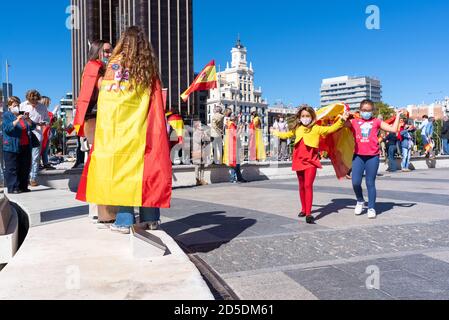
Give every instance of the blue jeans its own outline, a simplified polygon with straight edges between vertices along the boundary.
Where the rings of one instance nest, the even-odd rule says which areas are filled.
[[[30,174],[30,180],[34,180],[35,181],[38,175],[39,169],[40,160],[41,156],[41,146],[32,149],[31,173]]]
[[[390,145],[388,148],[388,153],[389,167],[390,171],[397,171],[397,168],[395,158],[395,154],[397,150],[397,146],[395,145]]]
[[[411,150],[410,148],[404,148],[403,146],[402,151],[402,157],[403,157],[401,165],[402,169],[409,169],[410,166]]]
[[[363,174],[366,173],[366,184],[368,191],[369,209],[375,209],[376,200],[377,194],[375,183],[379,167],[380,161],[380,156],[363,156],[355,155],[353,161],[352,178],[353,188],[357,198],[357,202],[365,202],[364,199],[362,187]]]
[[[229,170],[230,176],[230,183],[235,182],[243,180],[243,177],[241,172],[241,168],[240,164],[237,164],[235,168],[231,167]]]
[[[119,211],[117,215],[115,225],[121,227],[130,227],[136,223],[136,221],[133,207],[120,207]],[[139,218],[140,223],[145,222],[154,222],[160,220],[160,208],[146,208],[142,207],[138,209],[140,214],[140,220]]]
[[[442,139],[443,151],[443,152],[445,155],[449,155],[449,140],[447,139]]]
[[[42,161],[44,166],[48,165],[49,161],[50,142],[49,140],[47,144],[47,145],[43,153],[42,154]]]

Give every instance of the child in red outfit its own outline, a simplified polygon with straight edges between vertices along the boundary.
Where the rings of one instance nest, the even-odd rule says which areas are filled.
[[[318,168],[322,168],[319,157],[319,146],[320,138],[335,132],[344,127],[350,113],[345,112],[337,122],[331,126],[326,127],[316,125],[317,115],[312,107],[305,105],[300,108],[296,116],[294,125],[288,133],[281,133],[273,130],[273,134],[282,139],[289,139],[296,136],[292,170],[297,172],[299,184],[299,190],[302,207],[299,217],[306,217],[306,221],[309,225],[314,223],[314,219],[312,215],[313,191],[313,184],[315,180]]]

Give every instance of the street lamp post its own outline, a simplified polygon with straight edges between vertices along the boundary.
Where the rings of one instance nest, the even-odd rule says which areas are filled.
[[[62,119],[63,121],[62,125],[63,133],[63,143],[62,147],[63,151],[63,155],[65,155],[66,149],[65,151],[66,131],[65,132],[66,125],[66,112],[61,112]]]

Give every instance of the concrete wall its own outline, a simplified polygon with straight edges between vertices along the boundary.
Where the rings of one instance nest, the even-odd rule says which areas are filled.
[[[246,164],[242,165],[242,173],[246,180],[253,181],[272,180],[296,178],[296,173],[292,171],[290,162],[273,162],[269,163]],[[81,170],[69,170],[67,171],[54,171],[41,174],[38,180],[42,185],[57,189],[76,191],[80,180]],[[196,166],[173,166],[173,184],[174,188],[196,186]],[[203,169],[203,179],[209,184],[224,183],[229,182],[229,169],[225,166],[218,166],[214,165]],[[449,157],[442,157],[435,160],[431,160],[423,158],[413,158],[411,168],[421,170],[435,168],[449,168]],[[323,169],[318,171],[318,176],[331,176],[335,174],[333,167],[329,161],[322,161]],[[385,171],[388,167],[383,160],[380,168],[380,172]],[[400,169],[400,159],[397,159],[397,164]]]
[[[1,197],[0,202],[0,265],[8,263],[10,259],[14,256],[18,249],[18,237],[19,229],[18,216],[14,209],[10,205],[6,198]]]

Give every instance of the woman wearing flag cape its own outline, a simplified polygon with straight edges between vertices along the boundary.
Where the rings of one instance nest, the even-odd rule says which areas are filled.
[[[249,182],[244,179],[240,169],[241,161],[241,136],[244,129],[243,124],[237,124],[237,116],[233,113],[225,125],[226,127],[225,134],[223,158],[223,163],[229,167],[230,167],[230,183],[244,183]]]
[[[249,126],[249,161],[262,161],[266,160],[266,153],[263,138],[262,123],[260,118],[257,112],[257,108],[253,107],[251,110],[251,122]]]
[[[95,140],[90,156],[83,173],[78,190],[77,199],[91,203],[116,206],[120,207],[116,222],[111,226],[111,230],[129,234],[131,226],[135,223],[134,214],[134,207],[140,207],[140,223],[144,228],[157,229],[159,225],[160,213],[158,208],[170,208],[172,185],[172,170],[169,152],[169,142],[167,133],[162,90],[155,55],[142,29],[130,26],[122,36],[114,51],[101,84],[98,101]]]

